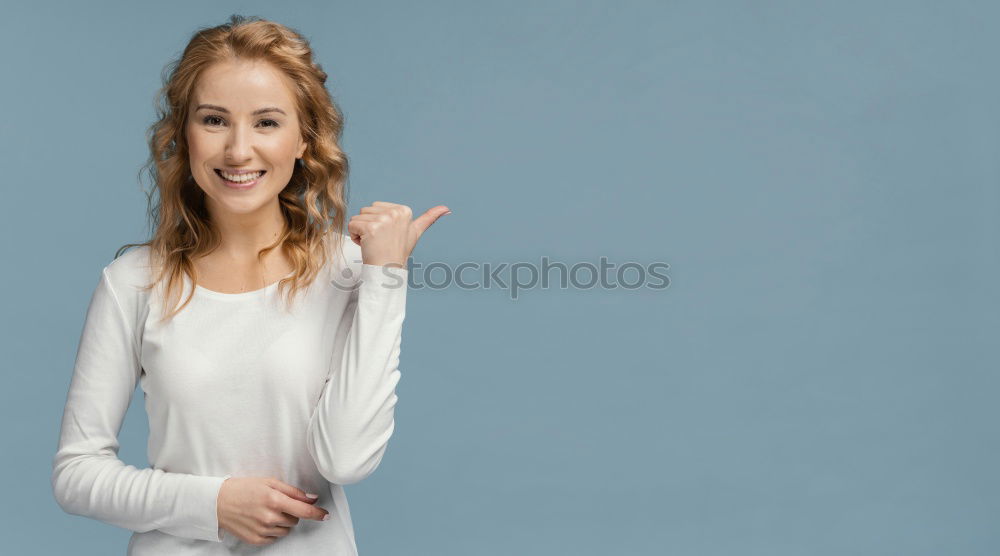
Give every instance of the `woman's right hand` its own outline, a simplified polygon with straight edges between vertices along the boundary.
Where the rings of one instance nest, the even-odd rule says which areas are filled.
[[[289,534],[300,518],[322,520],[330,513],[322,508],[311,505],[316,501],[307,497],[304,491],[271,477],[230,477],[223,482],[218,496],[217,511],[219,526],[245,542],[254,545],[268,545]]]

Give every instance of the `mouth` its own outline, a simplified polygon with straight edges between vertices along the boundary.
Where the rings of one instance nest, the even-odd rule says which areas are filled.
[[[243,190],[248,189],[254,186],[263,178],[266,173],[264,170],[239,174],[223,174],[220,169],[214,169],[215,173],[223,184],[230,188]]]

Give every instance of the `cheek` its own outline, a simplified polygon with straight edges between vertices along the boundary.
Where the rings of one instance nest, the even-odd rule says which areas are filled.
[[[196,133],[188,133],[186,137],[189,154],[192,160],[199,160],[203,158],[205,153],[205,145],[203,139]]]

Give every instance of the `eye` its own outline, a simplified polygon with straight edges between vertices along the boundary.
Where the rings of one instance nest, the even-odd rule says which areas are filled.
[[[221,117],[214,115],[208,115],[203,118],[202,122],[207,125],[217,125],[213,123],[216,120],[223,121]],[[273,125],[264,125],[261,127],[278,127],[281,125],[278,122],[272,119],[265,119],[260,120],[260,124],[269,123]]]

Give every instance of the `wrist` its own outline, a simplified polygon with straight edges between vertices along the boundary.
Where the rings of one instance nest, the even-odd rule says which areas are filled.
[[[368,265],[401,268],[406,269],[407,267],[405,259],[379,258],[374,258],[366,260],[363,257],[362,263]]]

